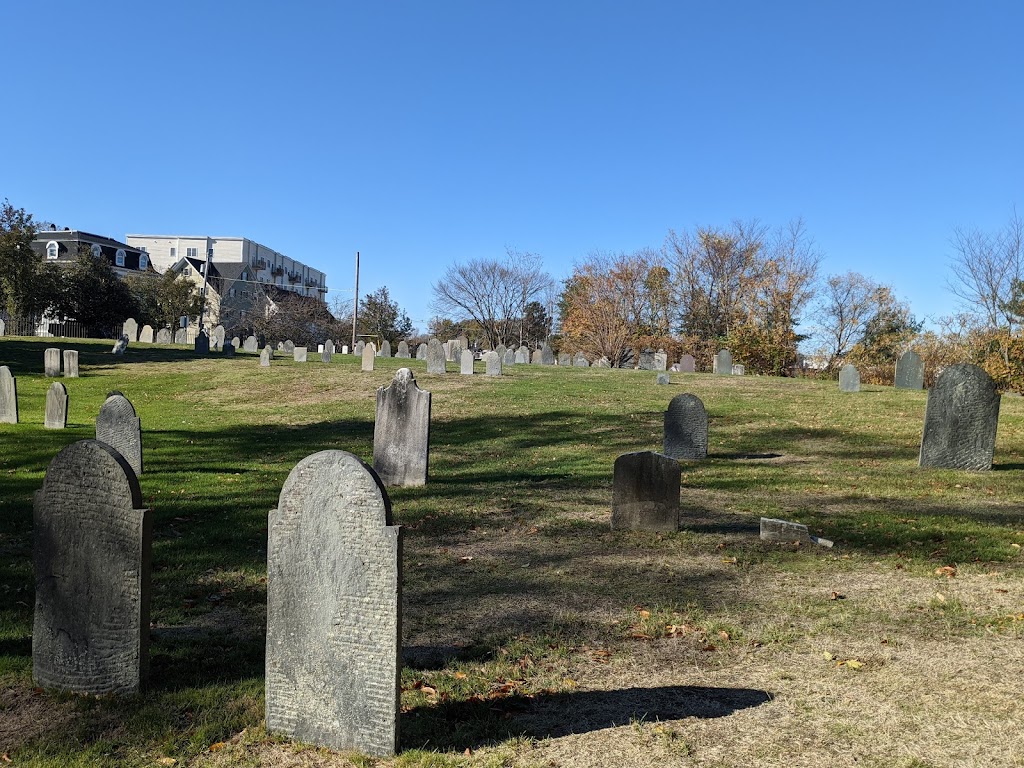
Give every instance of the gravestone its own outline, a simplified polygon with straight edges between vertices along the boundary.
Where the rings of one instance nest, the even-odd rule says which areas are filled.
[[[667,372],[657,372],[656,383],[658,385],[668,385],[671,383],[670,374]]]
[[[294,362],[300,362],[305,363],[307,360],[308,349],[304,346],[294,346],[292,352]]]
[[[736,375],[741,376],[745,374],[745,366],[740,364],[734,364],[732,367],[732,375]]]
[[[332,359],[333,348],[333,344],[329,345],[325,344],[322,352],[321,353],[321,361],[326,364],[331,363]]]
[[[510,347],[506,348],[504,353],[502,356],[502,362],[503,366],[511,366],[515,364],[516,360],[516,350]]]
[[[327,450],[306,457],[290,472],[281,492],[278,507],[270,512],[268,523],[267,620],[265,690],[266,729],[305,742],[338,750],[354,750],[373,756],[388,756],[397,750],[400,699],[401,615],[401,530],[393,522],[389,497],[376,473],[356,456],[340,450]]]
[[[258,339],[253,335],[248,335],[245,340],[242,347],[245,352],[250,353],[254,353],[258,351]]]
[[[361,358],[363,354],[365,347],[365,343],[363,340],[359,340],[356,344],[354,350],[354,355]]]
[[[714,359],[713,368],[713,373],[721,375],[732,375],[732,356],[729,350],[723,349],[717,353]]]
[[[654,353],[648,350],[640,353],[638,363],[638,369],[640,370],[649,371],[654,370],[655,364]]]
[[[340,352],[344,355],[346,355],[349,353],[349,349],[348,345],[342,345],[342,352]]]
[[[61,350],[58,348],[47,348],[44,352],[44,372],[46,377],[58,377],[61,373]]]
[[[397,346],[397,351],[395,357],[398,359],[411,359],[409,348],[407,341],[401,339]]]
[[[668,355],[664,352],[659,351],[653,355],[653,365],[655,371],[666,371],[668,366],[667,362],[668,360]]]
[[[137,477],[143,473],[141,422],[131,402],[121,394],[110,394],[99,410],[96,423],[96,440],[112,447],[121,455],[132,469]]]
[[[157,331],[156,338],[156,343],[161,344],[169,344],[173,343],[173,337],[169,328],[162,328]]]
[[[463,350],[465,349],[458,340],[453,340],[450,344],[450,361],[453,362],[460,363]]]
[[[577,352],[577,353],[573,361],[573,366],[576,367],[589,368],[590,364],[585,355],[581,352]]]
[[[676,460],[655,452],[648,451],[623,454],[615,460],[613,477],[612,530],[677,531],[679,522],[679,504],[681,468]]]
[[[947,367],[940,373],[928,394],[919,461],[920,467],[927,467],[983,471],[991,470],[993,459],[1000,403],[1000,398],[994,381],[985,371],[974,365],[963,363]]]
[[[335,345],[332,339],[327,339],[324,345],[324,351],[330,353],[331,356],[335,355],[336,349]]]
[[[919,390],[923,388],[924,378],[924,365],[919,355],[911,350],[907,350],[897,361],[895,372],[894,388],[899,388]]]
[[[535,365],[543,365],[543,355],[542,350],[538,349],[533,351],[532,356],[531,363]]]
[[[1,318],[0,319],[0,336],[4,336],[6,333],[6,325],[5,321]]]
[[[179,328],[174,332],[173,343],[180,345],[186,345],[188,342],[187,333],[187,329],[183,328]]]
[[[708,450],[708,418],[704,404],[696,395],[686,393],[678,395],[672,399],[664,415],[664,427],[663,454],[673,459],[706,459]]]
[[[419,388],[410,369],[400,368],[388,388],[382,387],[377,389],[376,398],[377,405],[374,429],[373,466],[385,486],[421,486],[426,483],[428,471],[431,393]]]
[[[280,352],[284,352],[285,346],[284,348],[284,343],[283,341],[279,341],[277,345],[276,351]]]
[[[121,336],[127,336],[130,343],[135,343],[138,339],[138,322],[133,318],[128,318],[123,324]]]
[[[240,349],[242,344],[240,337],[234,336],[230,341],[230,343],[235,350]]]
[[[269,367],[271,361],[273,357],[273,350],[269,344],[265,346],[260,355],[260,367]]]
[[[376,347],[374,343],[370,342],[364,346],[361,359],[361,370],[365,372],[373,371],[376,354]]]
[[[472,375],[474,371],[474,359],[473,354],[469,349],[461,351],[460,362],[460,373],[463,375]]]
[[[860,391],[860,376],[859,372],[855,366],[851,364],[846,364],[841,370],[839,376],[839,386],[840,392],[849,392],[854,393]]]
[[[602,356],[595,361],[593,365],[597,368],[611,368],[611,364],[610,360],[606,356]]]
[[[489,351],[483,354],[483,360],[485,364],[485,375],[490,376],[498,376],[502,375],[502,358],[497,352]]]
[[[524,345],[517,348],[515,352],[515,364],[527,364],[531,362],[529,348]]]
[[[571,366],[572,362],[571,357],[568,352],[561,352],[558,356],[558,366]]]
[[[53,382],[47,391],[45,403],[44,428],[53,429],[65,429],[67,420],[68,400],[68,394],[64,385],[59,382]]]
[[[293,341],[288,339],[283,342],[282,351],[289,355],[294,354],[295,345]]]
[[[77,350],[65,349],[63,352],[63,366],[65,378],[79,378],[79,353]]]
[[[430,339],[426,355],[427,369],[427,374],[444,374],[446,371],[446,356],[444,346],[436,339]]]
[[[151,325],[145,324],[140,331],[139,340],[140,343],[146,343],[150,344],[154,342],[154,331]]]
[[[123,355],[127,348],[129,343],[127,337],[123,336],[117,341],[112,349],[112,354],[120,356],[124,356]]]
[[[148,658],[152,515],[143,505],[138,481],[128,463],[110,447],[95,440],[82,440],[66,447],[49,463],[41,490],[35,494],[33,506],[33,560],[36,593],[32,639],[33,679],[40,687],[91,695],[130,695],[138,693],[147,673]]]
[[[555,356],[550,346],[546,342],[541,349],[541,364],[546,366],[555,364]]]
[[[461,350],[469,349],[469,342],[468,338],[465,334],[461,334],[457,339]]]
[[[194,345],[194,349],[197,354],[209,354],[210,350],[210,338],[205,328],[199,331],[195,339]]]
[[[226,357],[234,357],[236,348],[233,342],[225,341],[223,348],[223,355]]]
[[[695,373],[695,358],[691,355],[685,354],[680,358],[679,368],[681,372],[688,373]]]
[[[767,541],[809,543],[810,539],[809,531],[806,525],[778,519],[761,517],[760,522],[760,528],[759,539]]]
[[[500,361],[504,362],[507,350],[507,347],[503,344],[498,344],[494,350],[498,355]]]
[[[428,343],[422,343],[417,346],[416,359],[421,360],[427,360]]]
[[[212,330],[211,340],[215,342],[216,349],[222,349],[225,341],[226,334],[224,326],[219,324]]]
[[[386,339],[383,340],[379,354],[379,356],[386,358],[391,358],[391,346],[389,341]]]
[[[0,366],[0,423],[18,424],[18,406],[16,386],[16,380],[7,366]]]

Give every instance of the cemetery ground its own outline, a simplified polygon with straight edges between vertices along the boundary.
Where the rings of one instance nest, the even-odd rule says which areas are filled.
[[[516,366],[497,377],[426,374],[424,361],[377,359],[375,372],[361,374],[357,357],[336,355],[332,363],[279,361],[262,370],[255,355],[200,358],[182,348],[132,345],[122,360],[109,355],[109,342],[3,339],[0,358],[17,376],[21,423],[0,428],[0,755],[10,765],[349,766],[901,766],[905,768],[1024,765],[1024,722],[1019,683],[1024,667],[1024,398],[1003,397],[993,471],[977,473],[916,468],[927,393],[871,386],[843,395],[834,381],[673,374],[671,386],[655,386],[655,372]],[[425,487],[389,489],[396,522],[405,527],[401,752],[391,760],[336,754],[270,736],[262,729],[267,516],[291,467],[311,452],[334,447],[371,459],[376,387],[388,384],[399,367],[410,367],[433,398],[429,481]],[[141,416],[146,469],[140,480],[145,505],[155,511],[149,686],[135,699],[87,698],[42,692],[32,685],[31,497],[60,447],[93,435],[96,413],[111,389],[125,393]],[[710,419],[709,459],[682,463],[681,530],[672,535],[609,529],[612,465],[622,452],[661,449],[663,414],[671,398],[684,391],[702,398]],[[44,348],[79,348],[82,378],[69,380],[68,429],[44,431]],[[762,543],[757,536],[760,515],[804,523],[836,547]]]

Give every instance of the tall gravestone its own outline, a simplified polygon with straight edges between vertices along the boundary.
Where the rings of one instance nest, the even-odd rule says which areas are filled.
[[[173,338],[174,344],[182,345],[186,345],[188,342],[188,336],[187,329],[183,328],[179,328],[174,332],[174,336]]]
[[[541,359],[540,363],[547,366],[555,364],[555,359],[554,352],[546,342],[541,349]]]
[[[169,328],[162,328],[157,331],[156,339],[156,343],[161,344],[169,344],[173,343],[173,337]]]
[[[400,368],[388,388],[380,387],[376,394],[377,402],[374,432],[373,466],[381,480],[387,486],[420,486],[426,483],[428,471],[431,393],[419,388],[410,369]]]
[[[921,467],[928,467],[983,471],[991,470],[994,452],[1000,403],[1000,397],[993,380],[982,368],[969,364],[955,364],[943,370],[928,394],[919,462]]]
[[[206,330],[207,329],[201,329],[195,338],[194,347],[195,352],[199,354],[208,354],[210,350],[210,338]]]
[[[515,364],[529,364],[531,361],[529,349],[525,344],[516,349],[515,354]]]
[[[323,350],[321,354],[321,362],[330,364],[332,360],[333,350],[333,344],[325,344]]]
[[[612,515],[612,530],[674,531],[678,530],[681,468],[676,460],[655,452],[648,451],[624,454],[617,458],[614,465]]]
[[[216,344],[216,348],[219,350],[223,349],[224,341],[225,343],[226,332],[224,326],[219,323],[213,330],[211,338]]]
[[[45,403],[44,427],[51,429],[65,429],[67,421],[68,401],[68,394],[64,385],[59,382],[53,382],[47,391]]]
[[[507,347],[503,344],[498,344],[494,350],[498,355],[500,360],[504,363],[505,356],[507,351]]]
[[[380,351],[379,356],[386,358],[391,358],[391,345],[388,339],[384,339],[382,342]]]
[[[681,357],[679,367],[681,372],[688,373],[695,373],[695,358],[691,355],[685,354]]]
[[[258,339],[253,335],[248,335],[245,340],[242,347],[245,352],[250,353],[254,353],[258,351]]]
[[[446,371],[446,364],[447,360],[444,347],[436,338],[429,341],[426,357],[428,374],[444,374]]]
[[[79,378],[79,354],[77,350],[65,349],[63,352],[63,366],[65,378]]]
[[[653,365],[655,371],[666,371],[668,366],[667,362],[668,360],[668,354],[662,351],[660,351],[653,354]]]
[[[130,695],[138,692],[147,672],[148,656],[152,515],[143,505],[138,481],[128,463],[110,447],[95,440],[83,440],[65,447],[49,464],[41,490],[36,493],[33,508],[33,559],[36,595],[32,639],[33,678],[40,687],[93,695]]]
[[[0,319],[0,337],[6,335],[6,325],[5,321],[1,318]]]
[[[510,347],[506,348],[504,353],[502,356],[502,362],[503,366],[511,366],[515,364],[516,360],[516,350]]]
[[[336,352],[336,347],[332,339],[327,339],[324,345],[324,351],[329,352],[333,356]]]
[[[152,344],[154,341],[154,330],[152,326],[147,324],[142,327],[140,332],[138,342],[143,343]]]
[[[44,352],[44,373],[46,377],[58,377],[61,373],[61,350],[58,348],[47,348]]]
[[[108,396],[99,411],[96,423],[96,440],[112,447],[125,459],[138,478],[143,472],[141,422],[131,402],[121,394],[113,394]]]
[[[473,353],[467,349],[461,352],[460,357],[460,373],[463,375],[472,375],[474,371],[474,360]]]
[[[8,366],[0,366],[0,423],[18,424],[18,406],[16,386],[16,380]]]
[[[708,418],[704,404],[696,395],[686,393],[678,395],[672,399],[664,416],[664,429],[663,454],[674,459],[703,459],[707,457],[708,447]]]
[[[133,318],[128,318],[123,324],[121,336],[127,336],[130,343],[136,343],[138,339],[138,322]]]
[[[924,378],[924,364],[919,355],[911,350],[907,350],[898,360],[896,365],[894,383],[895,388],[919,390],[923,388]]]
[[[290,472],[281,492],[278,507],[269,513],[268,527],[267,620],[265,702],[267,731],[336,750],[354,750],[374,756],[392,755],[398,747],[401,657],[401,531],[393,522],[389,497],[376,473],[354,454],[330,449],[306,457]]]
[[[361,370],[365,372],[374,371],[374,362],[376,355],[376,347],[374,343],[370,342],[365,345],[363,351],[361,359]]]
[[[395,357],[398,359],[410,359],[411,357],[408,344],[406,340],[400,340],[397,346],[397,351]]]
[[[859,372],[855,366],[851,364],[846,364],[841,370],[839,376],[839,386],[840,392],[856,393],[860,391],[860,376]]]
[[[417,346],[415,358],[419,360],[427,360],[428,343],[422,343]]]
[[[363,340],[359,340],[356,344],[354,348],[354,355],[361,358],[366,345]]]
[[[308,349],[304,346],[294,346],[292,352],[294,362],[307,362]]]
[[[732,375],[732,365],[733,367],[731,351],[724,349],[717,353],[714,359],[714,373],[721,375]]]
[[[483,354],[483,359],[485,366],[485,375],[490,376],[498,376],[502,375],[502,358],[496,351],[489,351]]]
[[[266,345],[262,351],[260,355],[260,367],[269,367],[271,361],[273,357],[273,351],[270,345]]]

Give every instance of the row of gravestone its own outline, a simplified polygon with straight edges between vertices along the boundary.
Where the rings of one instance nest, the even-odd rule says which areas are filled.
[[[919,355],[911,350],[907,350],[897,361],[895,369],[894,382],[894,388],[919,390],[923,388],[924,382],[925,366]],[[841,392],[860,392],[860,372],[851,364],[846,364],[841,370],[839,376],[839,388]]]

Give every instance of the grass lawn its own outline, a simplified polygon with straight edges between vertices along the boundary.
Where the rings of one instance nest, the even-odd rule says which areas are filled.
[[[0,426],[0,761],[20,766],[664,766],[1024,766],[1024,567],[1024,398],[1003,397],[993,472],[973,473],[916,468],[927,393],[868,386],[857,394],[840,394],[836,382],[673,374],[671,386],[656,386],[654,372],[514,366],[502,378],[426,375],[424,361],[378,360],[375,372],[361,374],[358,358],[338,355],[332,363],[279,361],[262,370],[255,355],[200,359],[180,348],[134,344],[123,359],[109,355],[110,342],[0,339],[0,359],[18,378],[21,424]],[[395,520],[404,526],[402,752],[391,761],[331,753],[269,736],[262,727],[267,516],[291,467],[313,451],[338,447],[371,461],[375,394],[405,364],[434,395],[429,483],[423,488],[391,489]],[[94,419],[108,391],[117,389],[132,401],[142,419],[145,473],[140,479],[145,504],[154,510],[151,678],[145,693],[131,700],[93,699],[37,691],[31,681],[31,498],[53,456],[67,443],[94,436]],[[624,451],[660,450],[663,413],[674,394],[699,395],[710,414],[710,456],[705,462],[683,462],[682,526],[676,535],[610,531],[612,462]],[[44,348],[79,348],[82,379],[66,380],[70,403],[68,430],[44,430]],[[761,543],[756,534],[760,515],[802,522],[836,548]]]

